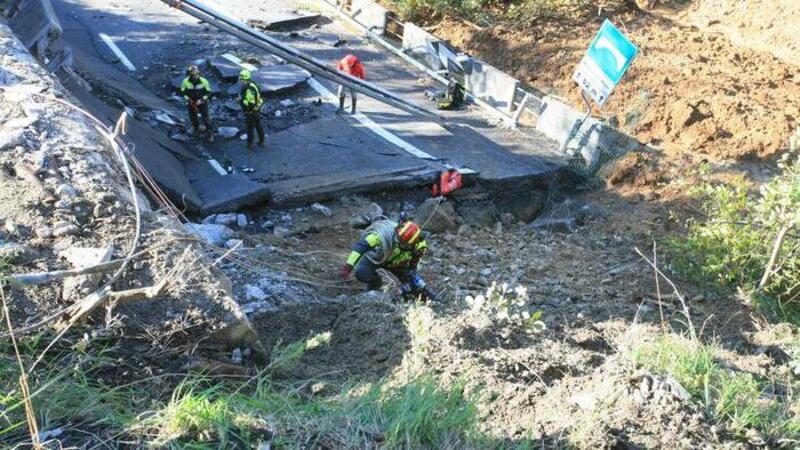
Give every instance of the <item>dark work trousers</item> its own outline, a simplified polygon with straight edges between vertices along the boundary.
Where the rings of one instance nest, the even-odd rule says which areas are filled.
[[[253,145],[255,131],[258,133],[259,141],[260,146],[265,143],[265,134],[261,120],[260,114],[257,110],[253,112],[245,112],[245,121],[247,137],[247,143],[248,147]]]
[[[370,290],[377,290],[383,285],[382,280],[377,271],[380,267],[365,257],[362,257],[355,267],[355,276],[358,281],[367,284],[367,288]],[[393,274],[403,283],[409,283],[413,276],[413,271],[409,270],[388,270]]]
[[[188,110],[190,121],[193,127],[197,130],[199,126],[198,115],[200,115],[208,131],[213,131],[213,125],[210,118],[209,110],[207,102],[204,102],[196,107],[194,107],[190,102],[188,105]]]

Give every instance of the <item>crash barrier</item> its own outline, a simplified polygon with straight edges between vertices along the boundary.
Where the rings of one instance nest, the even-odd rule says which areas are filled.
[[[385,34],[389,14],[388,10],[371,0],[352,0],[350,7],[350,13],[353,18],[370,30],[380,35]]]
[[[579,171],[586,175],[594,174],[604,164],[632,151],[640,151],[645,147],[634,138],[613,127],[607,125],[596,119],[588,117],[566,104],[551,96],[547,96],[543,99],[536,123],[536,129],[559,144],[562,151],[573,157],[573,170]],[[575,161],[581,161],[580,165],[574,165]]]
[[[463,80],[465,89],[470,97],[483,106],[490,106],[506,123],[519,124],[524,112],[528,112],[533,126],[547,137],[559,143],[561,151],[572,157],[570,167],[580,175],[592,175],[605,163],[632,151],[641,151],[647,147],[631,136],[596,119],[587,116],[554,97],[545,95],[536,89],[525,85],[504,72],[482,61],[459,52],[423,29],[410,22],[398,22],[389,12],[387,25],[401,32],[383,30],[386,35],[397,35],[401,40],[402,51],[395,48],[393,44],[383,39],[378,39],[380,44],[420,68],[427,68],[429,75],[441,82],[448,81],[441,76],[444,72],[455,75]],[[353,11],[358,0],[321,0],[333,5],[345,17],[366,29],[367,35],[371,37],[372,31],[357,19]]]
[[[39,57],[43,56],[46,49],[53,43],[59,39],[63,32],[50,0],[8,0],[3,2],[3,12],[9,19],[9,27],[15,32],[26,48]]]

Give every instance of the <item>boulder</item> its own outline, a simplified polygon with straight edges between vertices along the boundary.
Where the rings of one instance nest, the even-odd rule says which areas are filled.
[[[459,220],[452,203],[435,198],[429,198],[415,209],[413,216],[415,221],[427,231],[434,233],[441,233],[447,231],[453,231],[457,229]]]

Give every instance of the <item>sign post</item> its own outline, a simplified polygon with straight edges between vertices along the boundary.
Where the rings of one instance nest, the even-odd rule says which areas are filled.
[[[574,73],[573,80],[577,82],[582,90],[582,95],[586,101],[583,91],[587,94],[602,108],[616,85],[617,85],[639,51],[637,47],[620,32],[607,18]]]

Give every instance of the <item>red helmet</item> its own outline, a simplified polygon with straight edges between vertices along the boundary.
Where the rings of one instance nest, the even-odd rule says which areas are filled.
[[[412,245],[416,243],[419,239],[421,235],[421,230],[419,226],[415,223],[411,221],[406,221],[398,226],[397,232],[401,242],[405,244]]]

